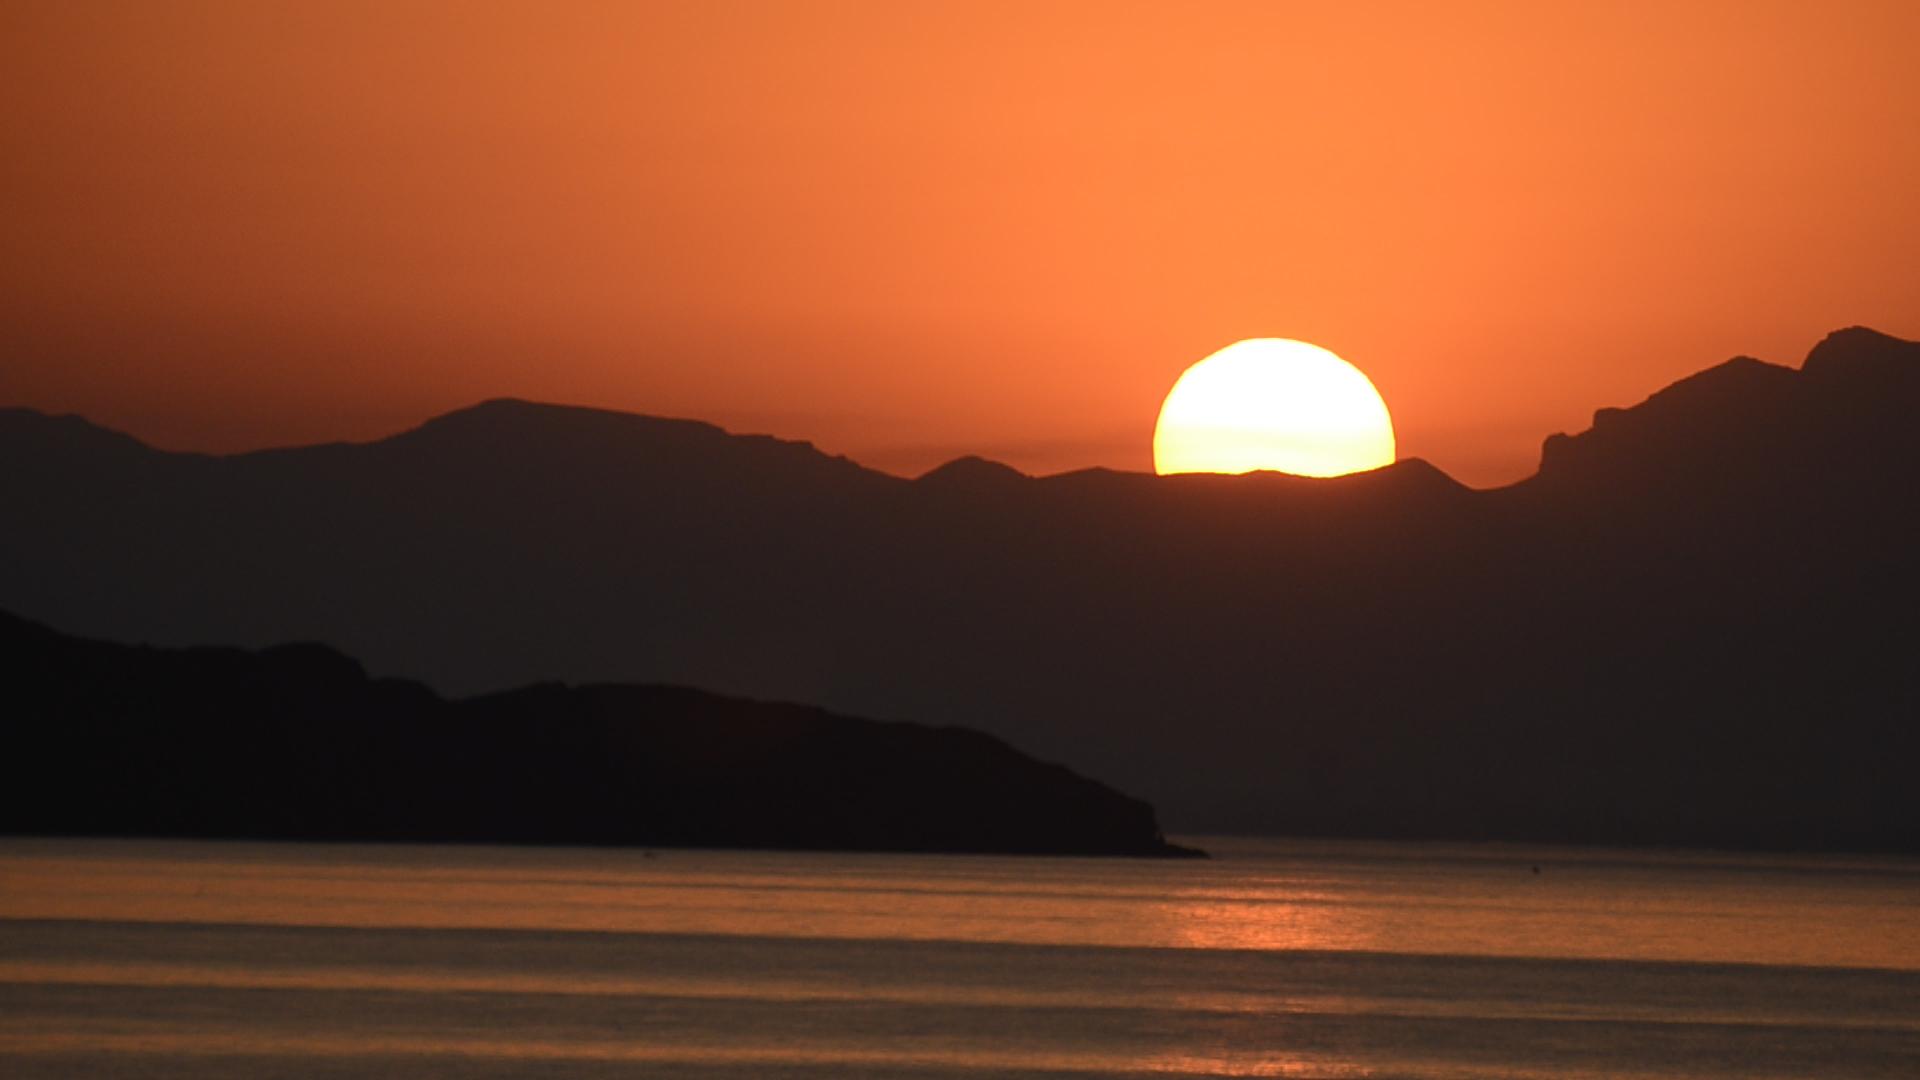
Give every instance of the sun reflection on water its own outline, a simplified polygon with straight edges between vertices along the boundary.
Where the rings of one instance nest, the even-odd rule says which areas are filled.
[[[1310,1055],[1238,1055],[1230,1053],[1196,1054],[1175,1052],[1151,1055],[1132,1064],[1131,1068],[1146,1073],[1163,1073],[1180,1076],[1272,1078],[1296,1078],[1300,1080],[1362,1080],[1381,1075],[1372,1068],[1353,1062]]]
[[[1353,907],[1320,900],[1299,900],[1270,895],[1224,896],[1214,891],[1181,892],[1151,908],[1148,917],[1162,924],[1166,945],[1187,948],[1275,951],[1366,949],[1375,937],[1364,912]]]

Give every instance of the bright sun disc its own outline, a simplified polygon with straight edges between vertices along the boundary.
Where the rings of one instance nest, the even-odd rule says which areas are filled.
[[[1366,375],[1329,350],[1297,340],[1266,338],[1239,341],[1194,364],[1174,384],[1161,408],[1154,436],[1155,470],[1160,474],[1200,472],[1231,473],[1270,470],[1315,477],[1329,477],[1386,466],[1396,459],[1392,423],[1383,400]]]

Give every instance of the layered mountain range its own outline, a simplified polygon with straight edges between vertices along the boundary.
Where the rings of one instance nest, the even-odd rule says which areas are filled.
[[[1741,357],[1704,371],[1626,409],[1601,409],[1589,431],[1547,439],[1537,475],[1506,489],[1471,491],[1418,459],[1331,481],[1274,475],[1160,477],[1095,470],[1038,478],[973,458],[902,480],[790,441],[731,435],[705,424],[514,401],[489,401],[387,439],[217,457],[163,452],[76,418],[0,410],[0,606],[75,633],[160,644],[328,641],[386,673],[464,695],[546,680],[672,683],[865,715],[973,726],[1151,799],[1174,830],[1920,850],[1920,792],[1909,776],[1920,742],[1914,615],[1920,595],[1920,346],[1857,327],[1828,336],[1796,370]]]

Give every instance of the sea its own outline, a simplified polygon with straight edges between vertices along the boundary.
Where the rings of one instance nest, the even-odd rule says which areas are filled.
[[[1920,1078],[1920,862],[1911,859],[1181,838],[1215,854],[1210,861],[708,851],[19,839],[0,840],[0,1077],[867,1078],[1621,1078]]]

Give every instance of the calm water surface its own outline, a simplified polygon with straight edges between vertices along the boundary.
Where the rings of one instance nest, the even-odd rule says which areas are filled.
[[[768,853],[0,840],[0,1076],[819,1077],[1920,1077],[1920,862],[1504,848],[1198,841],[1220,857],[1209,862]]]

